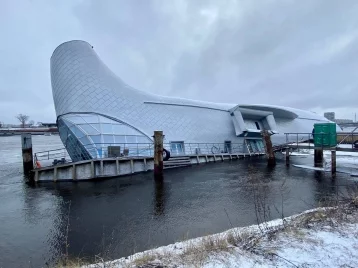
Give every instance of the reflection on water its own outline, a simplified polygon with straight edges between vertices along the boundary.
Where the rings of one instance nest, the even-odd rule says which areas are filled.
[[[154,186],[155,192],[154,197],[154,206],[155,210],[154,215],[159,216],[163,215],[164,214],[165,206],[165,184],[164,179],[155,179],[154,182]]]
[[[154,180],[152,172],[101,181],[73,183],[69,182],[57,183],[45,183],[33,187],[23,183],[21,160],[17,162],[20,146],[10,149],[17,144],[17,137],[8,137],[7,143],[0,140],[0,149],[6,151],[8,156],[7,161],[0,150],[0,212],[0,267],[30,267],[29,261],[33,267],[52,263],[64,253],[68,242],[68,250],[71,257],[79,257],[101,255],[107,258],[116,258],[157,246],[169,244],[185,238],[195,237],[223,231],[233,226],[242,226],[256,223],[258,219],[268,219],[281,217],[282,213],[286,216],[314,207],[329,196],[334,197],[348,187],[354,184],[346,175],[337,174],[337,180],[332,180],[329,174],[320,171],[300,169],[290,166],[286,167],[285,162],[279,159],[275,167],[267,166],[265,159],[255,158],[229,162],[206,164],[179,169],[165,170],[164,180]],[[43,146],[42,143],[60,144],[58,137],[50,137],[34,138],[34,146]],[[313,164],[313,158],[292,158],[291,162],[299,164]],[[257,216],[255,209],[259,206],[270,209],[268,213]]]

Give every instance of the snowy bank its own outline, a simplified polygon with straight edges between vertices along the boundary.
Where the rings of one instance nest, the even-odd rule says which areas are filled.
[[[85,266],[86,268],[105,267],[127,268],[132,267],[208,267],[320,267],[335,267],[339,266],[350,267],[358,267],[358,257],[356,253],[358,249],[358,199],[356,198],[351,204],[333,208],[319,208],[306,211],[300,214],[251,226],[231,229],[221,233],[181,242],[135,254],[131,256],[108,262],[102,262]]]

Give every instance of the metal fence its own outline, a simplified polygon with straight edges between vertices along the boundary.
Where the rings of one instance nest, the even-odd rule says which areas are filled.
[[[149,157],[154,155],[154,143],[96,143],[94,144],[87,144],[77,150],[72,150],[72,157],[75,159],[81,159],[85,160],[90,159],[97,159],[114,157],[121,158],[128,158],[148,156]],[[176,142],[172,143],[163,143],[164,149],[169,151],[171,156],[185,156],[205,154],[236,154],[245,152],[246,150],[244,143],[191,143]],[[60,149],[38,152],[34,154],[35,167],[41,167],[54,165],[62,163],[68,163],[73,161],[65,148],[60,148]],[[83,147],[85,149],[85,154],[84,152]]]
[[[290,145],[294,144],[297,145],[297,149],[299,147],[299,143],[306,143],[309,145],[307,146],[312,146],[312,150],[315,146],[314,145],[314,138],[312,134],[313,133],[284,133],[286,137],[286,144],[290,144]],[[355,130],[354,131],[346,133],[347,132],[338,132],[336,135],[336,146],[338,146],[342,144],[350,144],[354,150],[355,146],[355,142],[356,144],[358,141],[358,133],[355,128]],[[328,133],[314,133],[314,136],[320,136],[321,138],[332,135]],[[323,143],[322,143],[321,147],[324,147]]]

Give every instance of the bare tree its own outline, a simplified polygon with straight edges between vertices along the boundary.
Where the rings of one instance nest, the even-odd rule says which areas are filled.
[[[0,121],[0,128],[2,128],[3,123]]]
[[[30,120],[29,122],[30,126],[33,126],[35,122],[33,121],[35,120]]]
[[[29,117],[28,115],[20,114],[19,114],[15,117],[20,121],[22,128],[24,128],[27,121],[28,121]]]

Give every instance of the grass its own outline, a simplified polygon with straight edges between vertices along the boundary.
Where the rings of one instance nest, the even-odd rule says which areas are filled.
[[[140,267],[152,262],[156,260],[157,258],[157,254],[151,251],[146,251],[148,252],[144,252],[139,258],[134,259],[133,264],[134,265],[138,267]]]

